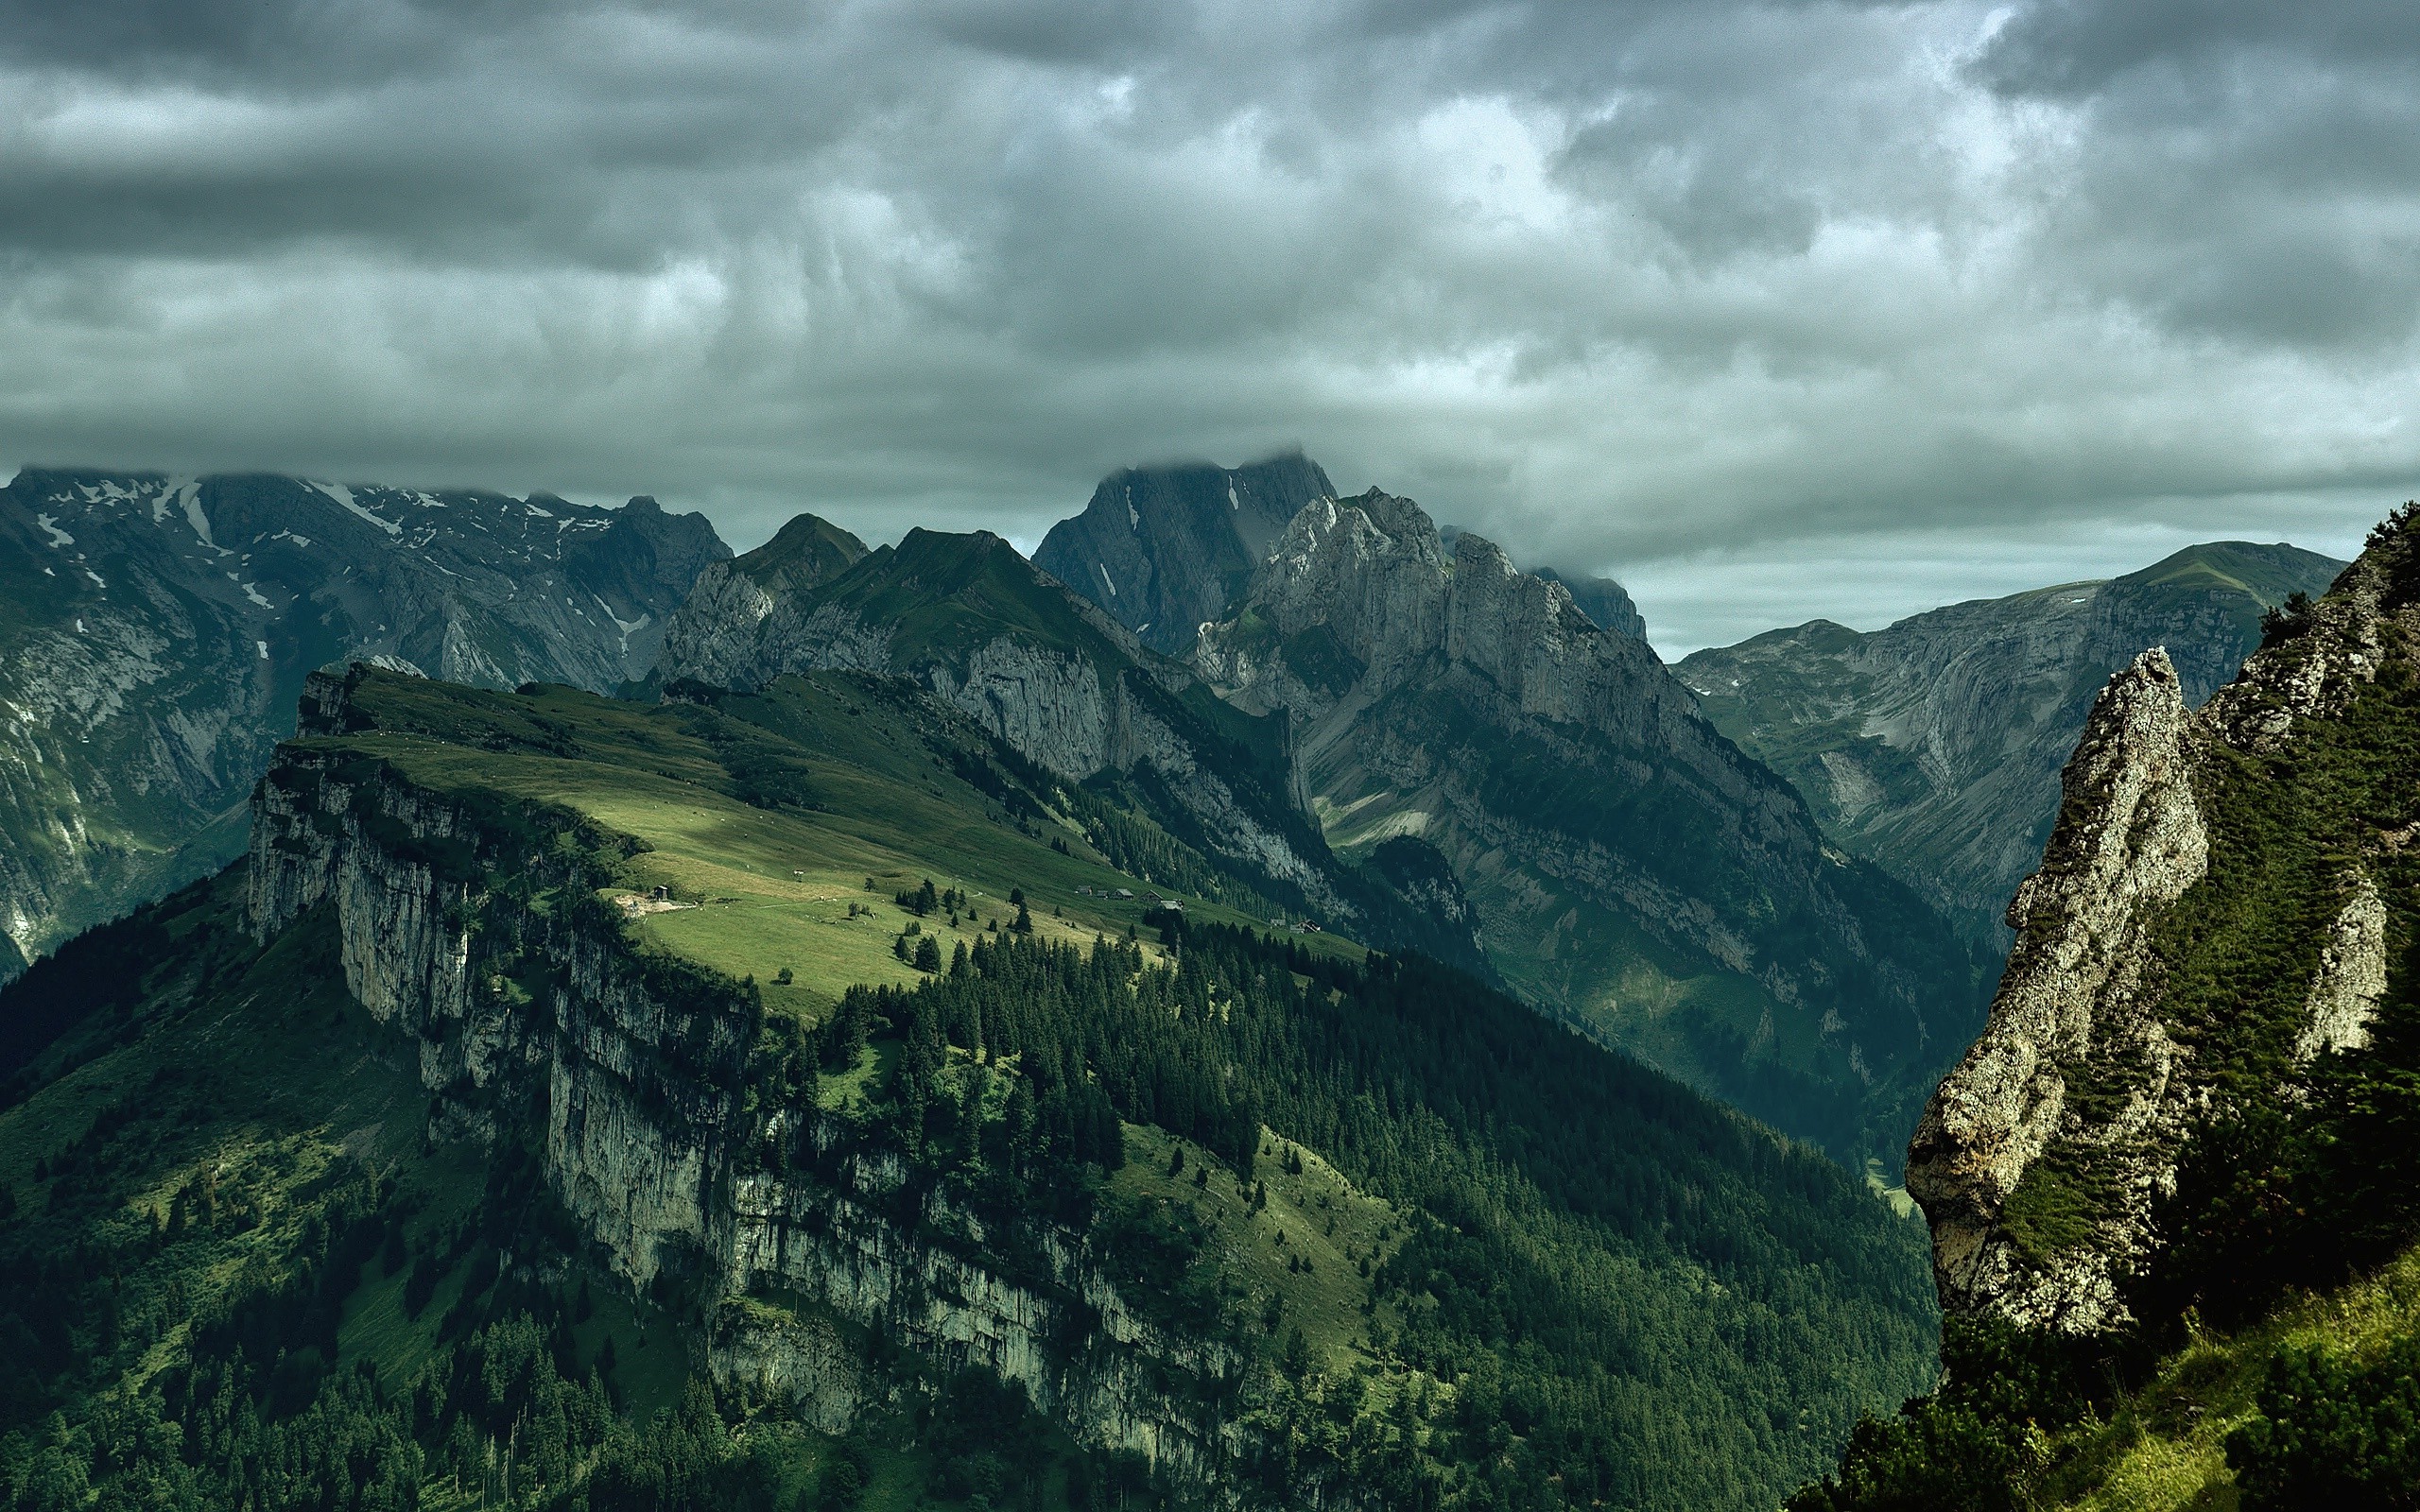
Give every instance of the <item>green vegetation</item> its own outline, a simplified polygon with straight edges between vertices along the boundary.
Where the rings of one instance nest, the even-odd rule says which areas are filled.
[[[1392,1504],[1706,1506],[1734,1503],[1840,1432],[1852,1403],[1924,1372],[1922,1280],[1905,1265],[1906,1229],[1819,1157],[1790,1147],[1462,978],[1415,958],[1324,959],[1229,926],[1191,926],[1173,965],[1146,967],[1138,946],[1079,948],[1003,936],[977,944],[967,966],[913,990],[854,990],[824,1030],[822,1060],[846,1064],[868,1032],[904,1046],[889,1090],[864,1115],[976,1211],[998,1217],[1045,1210],[1073,1222],[1096,1202],[1134,1300],[1165,1326],[1221,1339],[1271,1372],[1251,1396],[1253,1421],[1285,1424],[1293,1453],[1262,1469],[1268,1495],[1310,1477],[1384,1487]],[[1842,1368],[1841,1337],[1889,1340],[1872,1360]],[[1305,1441],[1304,1386],[1338,1422]],[[1071,1162],[1115,1172],[1103,1186],[1069,1179]]]
[[[1037,1285],[1046,1246],[1077,1246],[1142,1320],[1236,1362],[1201,1385],[1244,1448],[1231,1470],[1248,1505],[1359,1493],[1402,1507],[1758,1507],[1824,1462],[1858,1414],[1929,1375],[1930,1307],[1914,1233],[1835,1167],[1446,968],[1323,936],[1264,934],[1257,912],[1115,871],[1093,838],[1110,799],[1048,783],[895,682],[836,675],[784,681],[759,696],[638,707],[553,688],[493,695],[373,673],[354,682],[341,732],[305,740],[275,782],[345,782],[364,827],[465,886],[483,1004],[527,1014],[564,986],[546,954],[516,955],[543,921],[605,930],[695,1025],[692,1074],[744,1092],[753,1129],[724,1159],[818,1191],[870,1157],[907,1172],[884,1211],[907,1233],[935,1211],[980,1221],[930,1238]],[[464,1125],[418,1084],[419,1050],[345,994],[329,914],[307,915],[262,950],[241,929],[241,868],[40,965],[0,1001],[0,1172],[11,1222],[0,1291],[0,1498],[44,1512],[86,1502],[273,1508],[493,1504],[1107,1508],[1193,1504],[1200,1489],[1076,1444],[993,1378],[910,1355],[779,1290],[718,1298],[672,1275],[637,1295],[598,1263],[544,1180],[543,1102],[496,1107],[493,1148],[429,1136]],[[840,1328],[882,1386],[845,1439],[795,1420],[790,1404],[702,1385],[694,1351],[728,1312]],[[399,780],[445,801],[475,825],[438,842],[373,823],[372,787]],[[1167,852],[1250,899],[1233,874],[1162,829]],[[751,1026],[729,1064],[715,1024]]]
[[[1786,990],[1687,943],[1685,930],[1656,931],[1645,911],[1616,903],[1606,890],[1571,885],[1461,817],[1461,806],[1364,773],[1315,773],[1330,843],[1357,857],[1395,837],[1416,834],[1443,851],[1490,921],[1483,942],[1490,963],[1512,988],[1590,1033],[1858,1165],[1874,1156],[1894,1170],[1948,1044],[1964,1045],[1979,1025],[1983,994],[1974,955],[1918,897],[1873,865],[1826,851],[1777,863],[1745,816],[1758,800],[1803,806],[1777,778],[1756,769],[1764,792],[1715,813],[1680,767],[1649,765],[1642,775],[1623,753],[1502,730],[1449,696],[1420,688],[1392,695],[1383,715],[1396,738],[1463,776],[1483,812],[1508,817],[1574,855],[1578,874],[1612,856],[1643,892],[1707,906],[1748,960],[1790,978]]]

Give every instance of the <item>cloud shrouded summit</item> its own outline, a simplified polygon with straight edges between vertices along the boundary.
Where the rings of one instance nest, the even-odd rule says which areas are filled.
[[[2187,539],[2251,535],[2339,551],[2420,480],[2413,378],[2420,270],[2420,26],[2409,7],[2155,1],[1906,5],[847,4],[495,5],[493,0],[0,4],[0,460],[275,470],[663,498],[707,508],[743,546],[804,507],[873,535],[982,523],[1030,543],[1117,465],[1200,455],[1229,464],[1303,444],[1350,490],[1378,482],[1536,560],[1623,576],[1668,648],[1822,614],[1863,624],[1947,597],[2137,567]]]

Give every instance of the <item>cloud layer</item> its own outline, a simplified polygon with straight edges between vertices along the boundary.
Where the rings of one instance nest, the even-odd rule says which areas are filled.
[[[743,546],[806,507],[884,538],[914,523],[992,526],[1029,544],[1117,464],[1306,446],[1345,487],[1381,483],[1537,560],[1623,575],[1671,651],[1818,614],[1867,625],[1948,598],[2131,568],[2182,541],[2231,533],[2346,551],[2369,521],[2419,487],[2420,22],[2409,6],[2149,0],[1955,4],[1129,4],[1122,0],[504,5],[500,0],[0,0],[0,460],[279,470],[661,498],[704,508]]]

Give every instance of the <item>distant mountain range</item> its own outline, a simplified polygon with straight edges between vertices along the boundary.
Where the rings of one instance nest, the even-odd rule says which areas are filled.
[[[295,701],[310,670],[333,660],[377,658],[454,681],[500,689],[541,680],[607,691],[654,667],[666,623],[703,567],[730,554],[701,515],[668,516],[644,497],[620,509],[588,508],[554,497],[345,486],[268,474],[192,477],[27,469],[0,493],[0,920],[9,955],[35,954],[148,896],[221,867],[244,847],[244,806],[277,741],[291,732]]]
[[[2010,939],[2000,918],[2022,877],[2037,864],[2059,807],[2059,776],[2102,683],[2147,647],[2165,645],[2193,706],[2229,680],[2259,641],[2262,615],[2295,593],[2321,595],[2346,563],[2290,546],[2227,541],[2190,547],[2135,574],[1943,607],[1866,634],[1823,620],[1687,656],[1674,669],[1722,733],[1790,780],[1841,844],[1909,881],[1996,955]]]
[[[490,494],[342,487],[292,478],[27,472],[0,495],[0,574],[21,587],[0,610],[0,687],[15,714],[0,750],[9,936],[28,954],[225,859],[239,846],[239,810],[312,666],[372,657],[467,684],[760,688],[787,674],[844,669],[906,676],[1088,802],[1096,846],[1140,872],[1172,846],[1219,858],[1220,877],[1190,879],[1267,913],[1423,946],[1843,1157],[1892,1156],[1931,1078],[1970,1037],[2001,908],[2055,813],[2057,770],[2098,680],[2148,644],[2168,644],[2195,699],[2230,675],[2270,605],[2323,586],[2338,564],[2289,547],[2202,546],[2129,577],[1943,609],[1866,636],[1821,622],[1661,666],[1628,597],[1611,579],[1520,572],[1496,548],[1376,490],[1338,502],[1325,471],[1299,454],[1232,469],[1194,464],[1114,473],[1028,563],[998,538],[918,532],[881,549],[809,514],[735,560],[701,518]]]

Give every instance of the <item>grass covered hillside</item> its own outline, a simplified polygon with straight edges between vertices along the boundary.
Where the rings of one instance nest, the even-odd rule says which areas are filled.
[[[1830,1165],[1442,966],[1266,926],[1263,902],[1219,865],[1096,788],[1055,782],[901,681],[832,672],[700,701],[641,707],[552,688],[494,695],[375,672],[323,687],[267,788],[254,860],[57,954],[0,994],[0,1494],[15,1505],[1074,1508],[1206,1505],[1764,1507],[1827,1461],[1857,1417],[1930,1379],[1930,1318],[1914,1234]],[[263,896],[325,855],[337,885],[266,927]],[[666,1224],[683,1190],[711,1221],[679,1245],[631,1247],[631,1225]],[[416,978],[393,963],[425,927],[455,974]]]

